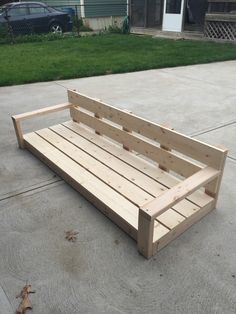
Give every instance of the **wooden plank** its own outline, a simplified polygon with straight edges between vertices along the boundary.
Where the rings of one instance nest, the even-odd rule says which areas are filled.
[[[219,171],[214,169],[210,167],[206,167],[177,185],[163,194],[163,195],[148,203],[142,206],[142,214],[150,220],[154,219],[169,208],[170,208],[183,199],[189,195],[200,187],[205,185],[209,182],[217,177],[220,173]]]
[[[153,196],[148,193],[144,191],[134,184],[97,160],[86,153],[51,130],[49,129],[43,129],[36,132],[36,133],[58,149],[85,169],[101,180],[106,184],[114,189],[121,194],[126,198],[133,203],[138,206],[144,202],[148,202],[148,201],[153,200]]]
[[[34,154],[60,176],[94,205],[105,215],[131,236],[133,239],[137,240],[138,218],[138,208],[123,197],[94,176],[65,155],[49,143],[35,133],[31,133],[24,135],[25,138],[26,148]],[[158,232],[158,235],[163,235],[170,230],[156,221],[154,222],[155,232]]]
[[[72,104],[68,103],[64,103],[62,104],[56,105],[47,107],[29,112],[12,116],[13,119],[17,121],[21,120],[25,120],[33,117],[40,116],[47,114],[56,112],[60,111],[74,107]]]
[[[227,156],[228,151],[226,150],[224,154],[222,154],[222,158],[221,163],[219,168],[221,172],[221,174],[214,180],[206,185],[206,189],[205,190],[206,194],[208,194],[213,197],[214,197],[215,201],[215,207],[218,199],[220,187],[222,179],[224,169]]]
[[[202,168],[198,165],[194,164],[194,163],[179,157],[172,153],[162,149],[152,143],[138,137],[133,134],[124,131],[97,118],[76,109],[72,108],[72,110],[76,110],[74,116],[74,120],[77,120],[76,116],[78,116],[78,120],[82,123],[90,127],[116,141],[126,146],[130,149],[140,153],[154,161],[159,163],[184,177],[188,177]]]
[[[156,221],[155,221],[154,225],[153,240],[154,245],[155,243],[156,242],[162,238],[171,231],[166,227],[164,226],[160,223]]]
[[[49,128],[65,139],[76,146],[84,151],[88,154],[127,179],[131,182],[150,194],[154,197],[161,195],[165,191],[169,189],[143,173],[138,170],[137,171],[138,165],[137,165],[136,169],[123,161],[119,159],[115,156],[110,154],[113,149],[111,145],[110,149],[110,153],[97,146],[81,136],[62,125],[57,125]],[[200,208],[191,202],[187,200],[182,200],[181,202],[174,206],[174,209],[184,216],[188,216]],[[136,162],[134,158],[133,163],[133,167]],[[152,170],[155,171],[155,169]]]
[[[194,159],[204,163],[214,168],[218,168],[221,158],[221,154],[225,151],[184,135],[175,131],[149,121],[129,113],[125,112],[125,111],[106,104],[73,91],[68,90],[68,98],[70,102],[92,112],[99,112],[99,115],[107,119],[153,140],[157,141],[163,145],[176,150]],[[71,110],[71,115],[74,121],[76,112],[76,108]]]
[[[160,148],[165,149],[163,150],[171,151],[171,148],[170,148],[166,146],[161,143],[160,144]],[[164,171],[167,172],[169,172],[169,169],[164,166],[160,164],[159,163],[159,168]],[[173,130],[173,128],[171,128],[167,125],[162,125],[165,127],[169,129]]]
[[[164,166],[160,164],[159,163],[159,168],[164,171],[167,172],[169,172],[169,169]],[[166,150],[167,151],[171,151],[171,149],[163,145],[160,145],[160,148]]]
[[[169,188],[171,188],[180,182],[180,180],[172,175],[164,172],[151,163],[138,156],[133,153],[128,152],[124,150],[119,146],[112,143],[106,138],[97,136],[88,129],[86,129],[77,123],[70,121],[67,122],[63,123],[64,126],[88,140],[109,153],[114,156],[125,162],[136,169],[164,185]],[[198,206],[202,207],[212,201],[212,197],[204,193],[204,191],[196,191],[187,198]]]
[[[87,199],[135,239],[137,239],[138,217],[138,207],[131,203],[125,198],[82,167],[35,133],[24,134],[26,148],[29,150],[45,163],[60,176]]]
[[[156,220],[166,227],[171,230],[172,229],[184,221],[186,218],[181,215],[172,209],[169,209],[167,210],[156,218]]]
[[[15,119],[14,115],[12,118],[12,119],[16,135],[18,143],[19,148],[23,149],[24,147],[24,143],[23,134],[21,126],[20,121]]]
[[[138,235],[137,240],[138,246],[138,250],[141,254],[147,258],[150,258],[153,254],[153,245],[154,225],[154,221],[147,220],[145,217],[139,214],[138,225]]]
[[[174,228],[168,232],[165,233],[163,229],[161,227],[157,228],[153,228],[157,230],[154,233],[153,242],[153,255],[159,251],[172,241],[175,239],[190,227],[206,215],[212,210],[215,208],[214,205],[214,200],[211,201],[211,202],[206,205],[199,211],[192,215]]]
[[[112,145],[109,152],[89,141],[83,137],[62,125],[61,124],[50,127],[50,129],[62,137],[66,140],[71,143],[102,163],[128,180],[150,194],[155,197],[163,193],[167,188],[133,167],[110,153],[113,149]]]
[[[183,203],[183,201],[187,201],[189,199],[185,199],[181,201],[173,206],[172,208],[183,216],[185,217],[189,217],[190,216],[201,208],[197,205],[191,202],[185,203]],[[210,201],[206,202],[209,203],[209,202]]]

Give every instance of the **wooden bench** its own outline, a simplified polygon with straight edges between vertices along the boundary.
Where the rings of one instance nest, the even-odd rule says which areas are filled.
[[[214,147],[176,132],[169,128],[150,122],[124,110],[119,109],[73,91],[68,90],[68,103],[50,107],[23,114],[16,115],[12,117],[18,141],[20,148],[26,148],[38,157],[107,216],[137,241],[139,252],[149,258],[209,212],[215,208],[227,153],[227,149]],[[69,109],[72,120],[23,135],[20,121],[58,111]]]

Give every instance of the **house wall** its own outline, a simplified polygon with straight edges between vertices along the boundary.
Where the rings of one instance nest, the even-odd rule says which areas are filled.
[[[42,1],[50,6],[66,6],[70,7],[71,6],[80,5],[80,0],[44,0]],[[29,0],[27,1],[31,1],[33,0]]]
[[[88,26],[92,29],[96,31],[107,29],[110,27],[108,26],[116,26],[121,27],[123,23],[124,17],[118,16],[110,16],[108,17],[99,17],[85,18],[83,19],[84,23],[84,25]]]
[[[126,16],[127,14],[127,1],[125,0],[84,0],[85,10],[85,16],[86,18],[97,17],[101,17],[120,16]]]

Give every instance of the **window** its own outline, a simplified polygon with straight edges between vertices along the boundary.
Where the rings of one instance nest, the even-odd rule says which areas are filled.
[[[213,13],[235,13],[236,9],[236,3],[211,3],[210,6],[210,12]]]
[[[171,14],[180,14],[181,12],[181,8],[182,0],[167,0],[166,3],[166,13]]]
[[[234,13],[236,13],[236,3],[233,3],[229,4],[229,12]]]
[[[27,15],[28,13],[27,7],[24,5],[25,6],[21,5],[17,5],[19,6],[15,6],[8,11],[9,16],[18,16]]]
[[[39,5],[30,5],[29,10],[30,10],[30,14],[45,14],[50,12],[47,8]]]

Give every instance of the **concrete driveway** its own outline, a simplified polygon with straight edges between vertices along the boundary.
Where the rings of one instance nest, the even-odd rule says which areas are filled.
[[[53,314],[102,313],[112,314],[129,313],[135,314],[196,313],[236,313],[236,133],[236,61],[124,74],[0,88],[0,280],[0,314],[14,313],[19,303],[15,297],[26,283],[31,284],[36,293],[31,295],[33,306],[33,313]],[[10,115],[66,101],[66,88],[72,88],[120,107],[129,109],[142,116],[160,123],[167,123],[177,130],[212,144],[225,144],[230,150],[217,209],[211,213],[148,261],[138,254],[135,242],[43,164],[28,152],[18,149]],[[69,116],[65,111],[45,118],[31,120],[24,125],[26,131],[35,129],[64,120]],[[72,244],[64,239],[64,231],[74,229],[79,231],[77,242]]]

